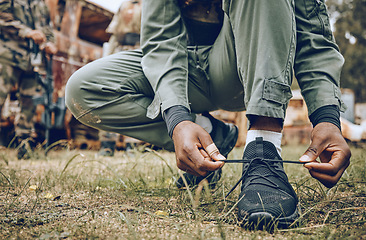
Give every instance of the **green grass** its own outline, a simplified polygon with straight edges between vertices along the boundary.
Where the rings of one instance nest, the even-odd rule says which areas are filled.
[[[0,239],[27,239],[31,238],[48,239],[280,239],[366,239],[366,150],[353,147],[351,164],[337,186],[331,189],[327,189],[311,178],[306,169],[299,165],[286,164],[285,168],[291,183],[299,196],[301,213],[298,227],[285,230],[276,230],[272,233],[261,231],[248,231],[238,226],[236,203],[239,193],[239,187],[225,200],[224,196],[241,175],[241,164],[228,164],[224,166],[222,179],[214,190],[208,191],[199,189],[177,190],[174,184],[179,175],[175,162],[174,153],[149,151],[117,152],[115,157],[98,157],[96,152],[65,149],[57,151],[50,150],[46,158],[41,151],[35,153],[30,160],[16,160],[16,151],[11,149],[2,149],[0,153]],[[305,150],[307,146],[284,146],[283,151],[283,158],[287,160],[296,160]],[[230,154],[229,159],[239,159],[242,154],[242,149],[237,148]]]

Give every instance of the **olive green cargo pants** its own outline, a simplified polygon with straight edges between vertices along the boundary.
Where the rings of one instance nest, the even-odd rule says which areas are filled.
[[[214,45],[189,47],[188,52],[189,71],[188,95],[192,113],[198,113],[220,109],[231,111],[241,111],[246,109],[247,114],[280,118],[284,118],[287,105],[292,95],[290,89],[294,71],[306,101],[310,114],[323,105],[340,105],[339,78],[343,60],[334,41],[329,24],[329,19],[324,2],[319,0],[224,0],[223,6],[225,17],[222,29]],[[78,70],[68,81],[66,89],[66,104],[77,119],[85,124],[102,130],[115,132],[142,140],[170,150],[174,150],[172,141],[167,133],[166,126],[160,114],[154,120],[146,117],[147,109],[154,97],[154,92],[142,69],[141,62],[142,54],[139,49],[115,54],[95,61]],[[163,63],[156,62],[156,69]]]

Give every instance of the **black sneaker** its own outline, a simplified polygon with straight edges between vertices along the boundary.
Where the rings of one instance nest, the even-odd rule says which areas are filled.
[[[203,116],[208,117],[212,123],[213,129],[210,134],[212,139],[222,155],[226,158],[231,151],[235,146],[236,142],[238,138],[238,128],[233,124],[229,123],[225,123],[212,117],[209,113],[204,113]],[[189,186],[192,187],[197,186],[203,179],[207,179],[210,188],[214,188],[221,177],[222,172],[221,168],[215,171],[210,172],[205,176],[195,176],[191,174],[187,173],[183,174]],[[186,187],[181,176],[176,182],[176,186],[180,189]]]
[[[239,198],[238,208],[239,210],[238,215],[240,220],[243,220],[243,227],[254,229],[263,229],[270,230],[275,227],[280,228],[288,228],[298,217],[298,213],[297,209],[298,201],[296,194],[289,182],[286,174],[283,168],[282,160],[275,147],[271,142],[265,141],[261,138],[256,138],[256,140],[249,143],[244,152],[243,159],[251,161],[243,164],[243,170],[241,192]]]

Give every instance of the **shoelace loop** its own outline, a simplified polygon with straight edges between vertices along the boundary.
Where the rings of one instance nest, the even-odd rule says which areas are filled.
[[[277,173],[271,169],[268,162],[273,163],[280,162],[285,163],[300,164],[304,164],[309,162],[304,162],[288,160],[274,159],[268,159],[260,158],[256,157],[258,158],[248,159],[242,159],[224,160],[220,160],[226,163],[249,163],[246,167],[246,168],[241,177],[235,184],[231,189],[226,195],[225,198],[227,198],[236,188],[243,179],[247,176],[248,172],[249,169],[253,162],[257,161],[261,161],[261,162],[266,164],[267,165],[269,170],[276,175],[278,175],[278,173]],[[256,179],[260,177],[266,177],[255,174],[255,176],[258,176],[254,179]],[[267,180],[269,181],[275,185],[277,185],[271,181],[268,178]]]

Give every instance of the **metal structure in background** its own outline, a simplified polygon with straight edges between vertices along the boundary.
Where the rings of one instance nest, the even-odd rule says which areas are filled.
[[[46,131],[50,125],[52,130],[49,138],[51,143],[60,139],[68,139],[73,143],[74,147],[87,148],[98,148],[98,131],[80,123],[66,110],[63,118],[55,118],[55,112],[59,112],[59,108],[53,106],[58,106],[60,102],[64,103],[64,88],[69,77],[77,70],[86,64],[103,56],[103,43],[109,40],[110,34],[105,31],[113,17],[113,13],[87,0],[45,0],[50,10],[51,21],[53,22],[58,53],[53,56],[51,65],[53,72],[52,99],[50,99],[50,109],[42,109],[41,114],[43,118],[37,118],[47,120],[43,116],[47,116],[42,111],[53,111],[52,118],[45,122]],[[51,86],[45,87],[49,89]]]

